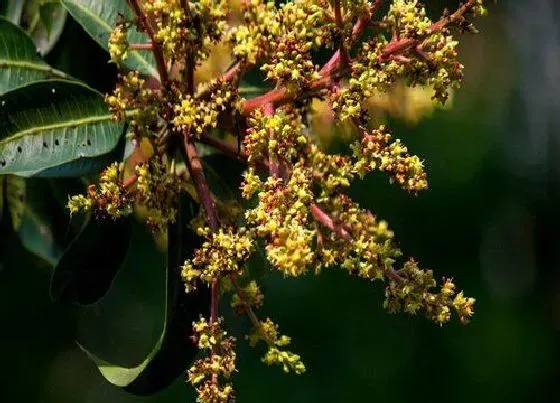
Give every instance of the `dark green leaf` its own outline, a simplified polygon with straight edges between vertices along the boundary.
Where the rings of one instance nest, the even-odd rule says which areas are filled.
[[[112,118],[101,94],[81,84],[58,80],[33,83],[9,92],[0,97],[0,174],[10,173],[28,176],[34,173],[73,162],[74,165],[64,167],[64,176],[71,176],[71,169],[75,168],[79,174],[84,173],[84,165],[92,164],[91,157],[101,157],[104,162],[106,155],[116,148],[123,133],[123,125],[116,123]]]
[[[108,50],[108,45],[109,35],[119,20],[119,15],[123,15],[128,17],[132,17],[132,12],[128,6],[126,0],[113,0],[109,1],[89,0],[61,0],[62,4],[72,16],[84,29],[89,35],[105,49]],[[131,69],[136,69],[147,75],[158,77],[153,56],[150,52],[129,51],[128,56],[124,61],[125,66]],[[147,43],[149,40],[146,34],[137,32],[133,29],[131,29],[128,37],[129,43]]]
[[[192,332],[192,322],[202,314],[207,314],[209,306],[209,292],[207,288],[202,288],[197,293],[185,294],[184,285],[180,276],[180,267],[188,256],[192,256],[193,249],[198,246],[200,242],[191,229],[187,229],[187,224],[195,214],[194,202],[190,199],[181,206],[178,223],[169,227],[168,236],[166,299],[165,323],[160,338],[151,352],[144,361],[135,367],[123,367],[103,360],[84,348],[80,346],[97,365],[102,375],[110,382],[134,394],[141,395],[150,395],[164,388],[183,373],[193,359],[197,351],[196,346],[188,339]]]
[[[0,95],[15,88],[28,84],[32,82],[52,78],[69,78],[66,74],[51,67],[40,58],[36,53],[36,48],[32,40],[22,29],[3,18],[0,18]]]
[[[239,201],[240,197],[240,193],[239,188],[242,181],[242,174],[244,167],[239,161],[224,154],[215,153],[203,157],[202,162],[211,191],[222,201],[229,200],[234,200]]]
[[[51,283],[51,297],[55,300],[60,300],[64,302],[74,302],[84,305],[93,304],[105,295],[124,260],[127,253],[130,239],[130,219],[126,218],[115,220],[100,220],[90,217],[80,233],[69,245],[55,267]]]
[[[8,176],[7,178],[6,195],[12,217],[14,230],[18,235],[24,247],[52,265],[56,264],[62,253],[63,246],[67,240],[71,236],[67,212],[64,207],[54,199],[49,184],[46,180]]]
[[[26,208],[26,194],[25,181],[23,178],[19,178],[15,176],[7,176],[5,184],[6,196],[6,200],[8,204],[13,228],[17,232],[21,227]]]

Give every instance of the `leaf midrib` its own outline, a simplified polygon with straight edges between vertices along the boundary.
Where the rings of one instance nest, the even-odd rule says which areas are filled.
[[[0,139],[0,145],[5,145],[5,144],[26,136],[30,135],[34,135],[44,131],[50,130],[79,127],[80,126],[93,124],[105,121],[109,121],[112,120],[112,115],[107,114],[105,115],[91,116],[86,118],[70,120],[60,123],[34,127],[20,131],[10,135],[3,139]]]
[[[4,59],[0,59],[0,67],[12,67],[29,70],[35,70],[43,72],[47,72],[59,77],[67,79],[67,78],[71,78],[67,74],[59,70],[55,69],[51,67],[45,63],[41,63],[26,61],[20,61]]]

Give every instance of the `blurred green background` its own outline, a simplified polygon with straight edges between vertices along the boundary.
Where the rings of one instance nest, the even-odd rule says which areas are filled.
[[[463,37],[461,50],[466,69],[465,86],[455,94],[450,110],[438,110],[414,126],[396,119],[390,124],[411,150],[426,160],[431,190],[414,198],[389,183],[384,175],[372,175],[352,188],[354,198],[389,222],[402,249],[441,276],[452,276],[465,293],[477,298],[475,318],[468,327],[453,322],[441,328],[421,318],[389,314],[382,309],[383,287],[327,269],[317,278],[311,276],[295,280],[269,274],[263,282],[266,300],[262,313],[275,318],[283,332],[293,337],[293,349],[302,355],[308,370],[303,376],[285,375],[278,367],[268,368],[259,361],[262,353],[239,342],[238,361],[239,374],[234,377],[239,402],[486,402],[559,402],[560,270],[560,28],[560,4],[555,0],[511,1],[489,4],[490,16],[479,23],[480,35]],[[3,239],[4,258],[0,268],[0,402],[106,403],[195,401],[191,388],[180,378],[170,388],[151,397],[133,397],[106,382],[75,344],[76,340],[122,364],[136,365],[150,351],[162,327],[164,260],[151,246],[150,236],[138,228],[133,241],[137,246],[106,297],[97,305],[84,310],[52,303],[48,295],[50,269],[24,251],[17,241]],[[111,89],[116,73],[104,54],[73,21],[69,21],[59,43],[47,60],[104,92]],[[230,330],[239,337],[248,330],[248,322],[236,318]],[[453,7],[457,1],[428,2],[434,13],[445,5]]]

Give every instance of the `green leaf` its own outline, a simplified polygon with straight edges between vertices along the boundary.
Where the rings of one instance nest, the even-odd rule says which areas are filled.
[[[67,10],[62,6],[58,0],[53,0],[46,2],[39,0],[28,0],[24,13],[24,18],[26,30],[32,38],[38,51],[41,55],[45,55],[55,46],[63,31],[67,16]]]
[[[32,171],[20,171],[17,175],[25,177],[62,178],[75,178],[98,173],[112,163],[116,161],[123,161],[127,158],[125,146],[131,141],[122,136],[117,145],[111,152],[99,156],[89,157],[84,157],[64,164],[49,168]]]
[[[180,267],[188,256],[192,256],[193,250],[201,243],[193,231],[187,228],[187,224],[196,213],[193,200],[189,198],[180,208],[178,223],[169,227],[168,238],[166,296],[166,306],[164,327],[156,345],[144,361],[134,367],[124,367],[106,361],[100,358],[80,345],[81,348],[97,366],[103,376],[111,383],[137,395],[150,395],[166,387],[185,371],[197,353],[197,347],[188,339],[192,333],[192,322],[198,319],[201,314],[207,315],[209,306],[209,292],[206,287],[202,288],[197,292],[188,294],[184,293],[184,285],[180,276]]]
[[[106,155],[116,148],[123,133],[123,125],[116,123],[112,118],[101,94],[82,84],[58,80],[33,83],[9,92],[0,97],[0,174],[12,173],[25,175],[72,162],[79,166],[84,159]]]
[[[57,3],[53,2],[54,3],[45,3],[40,5],[39,12],[40,20],[42,24],[46,30],[48,36],[50,36],[52,28],[53,23],[53,19],[56,17],[56,13]],[[64,12],[66,15],[66,10],[62,9]]]
[[[24,179],[13,176],[8,176],[6,179],[6,200],[8,204],[12,222],[13,229],[17,232],[21,228],[26,208],[25,200],[26,198],[26,188]]]
[[[25,2],[24,0],[3,0],[4,4],[1,7],[1,12],[4,17],[8,20],[14,24],[18,25],[20,22]]]
[[[69,78],[66,74],[51,67],[40,58],[36,53],[36,48],[33,42],[23,30],[0,16],[0,95],[15,88],[28,84],[32,82],[52,78]]]
[[[22,244],[29,251],[40,257],[51,265],[55,265],[62,253],[64,241],[70,234],[68,224],[67,213],[64,209],[54,198],[48,181],[39,179],[26,179],[11,175],[7,176],[6,195],[12,217],[14,231],[18,234]]]
[[[124,260],[129,248],[131,224],[129,218],[124,218],[117,220],[103,220],[90,217],[79,234],[69,245],[55,267],[51,281],[50,292],[53,299],[68,303],[73,302],[83,305],[93,304],[105,295]]]
[[[223,201],[230,200],[241,201],[239,188],[243,179],[242,174],[244,167],[239,161],[224,154],[215,153],[202,157],[202,163],[210,189],[219,199]]]
[[[119,15],[123,15],[132,19],[133,14],[127,4],[126,0],[113,0],[109,1],[89,0],[61,0],[62,4],[72,16],[84,29],[88,34],[106,50],[108,50],[108,45],[109,35],[119,20]],[[129,51],[128,56],[123,62],[125,66],[131,69],[136,69],[145,74],[158,77],[153,56],[150,52]],[[131,29],[128,36],[129,43],[149,43],[148,35]]]

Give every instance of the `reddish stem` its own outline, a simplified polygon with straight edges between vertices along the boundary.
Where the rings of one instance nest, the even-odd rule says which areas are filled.
[[[269,155],[269,175],[275,178],[279,177],[280,173],[280,170],[279,163],[273,156]],[[264,105],[264,112],[265,116],[273,116],[275,112],[275,109],[273,103],[268,103]],[[273,134],[273,129],[268,130],[271,138]]]
[[[456,22],[462,19],[464,15],[473,8],[477,4],[477,0],[469,0],[457,9],[454,13],[449,16],[441,18],[439,21],[431,25],[429,29],[429,34],[440,31],[448,25]],[[380,61],[386,60],[393,54],[402,52],[411,48],[419,44],[427,35],[422,36],[424,37],[416,38],[408,38],[392,41],[385,47],[378,59]]]
[[[184,138],[184,144],[187,166],[202,204],[207,222],[212,232],[216,233],[219,229],[220,225],[218,215],[204,173],[200,158],[197,153],[195,145],[189,139],[189,133],[185,133]],[[210,323],[214,325],[218,323],[219,319],[219,308],[220,290],[219,277],[217,276],[212,279],[211,290]],[[218,383],[218,379],[217,374],[213,374],[212,379],[212,383]],[[216,354],[214,346],[211,353]]]
[[[348,241],[352,241],[352,236],[348,231],[341,227],[335,224],[331,217],[321,209],[318,205],[314,203],[310,207],[310,211],[316,221],[317,221],[329,229],[337,234],[344,239]]]
[[[131,176],[130,176],[126,179],[123,181],[122,186],[126,189],[130,188],[132,186],[136,183],[138,179],[137,175],[133,175]]]
[[[204,173],[200,158],[197,153],[194,143],[190,142],[186,134],[184,137],[184,145],[185,149],[187,166],[192,179],[199,195],[204,211],[206,220],[212,232],[218,232],[220,225],[216,209]]]
[[[153,46],[152,43],[133,43],[128,46],[128,49],[133,50],[153,50]]]

